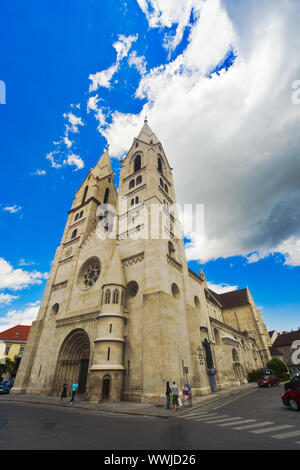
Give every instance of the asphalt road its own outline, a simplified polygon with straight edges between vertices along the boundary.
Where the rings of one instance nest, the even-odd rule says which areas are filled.
[[[5,401],[5,396],[0,396],[0,450],[25,449],[56,449],[77,450],[81,449],[122,450],[224,450],[300,450],[300,412],[294,412],[282,406],[280,398],[283,387],[269,389],[256,389],[246,394],[198,409],[194,408],[191,412],[182,417],[176,416],[176,411],[170,411],[171,419],[159,418],[80,410],[67,404],[65,408],[49,406],[26,404]]]

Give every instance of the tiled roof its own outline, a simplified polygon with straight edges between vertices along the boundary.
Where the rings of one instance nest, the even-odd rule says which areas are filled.
[[[28,337],[31,326],[23,325],[18,325],[16,326],[11,328],[0,333],[0,340],[21,341],[26,341]]]
[[[248,296],[247,293],[247,289],[245,288],[246,289],[237,290],[222,294],[217,294],[209,289],[209,290],[214,297],[220,302],[223,308],[227,308],[236,307],[244,305],[249,304]]]
[[[298,331],[287,332],[289,333],[284,332],[280,334],[279,334],[277,338],[273,344],[273,347],[276,348],[284,346],[290,346],[294,341],[299,340],[300,340],[300,330],[296,330]]]

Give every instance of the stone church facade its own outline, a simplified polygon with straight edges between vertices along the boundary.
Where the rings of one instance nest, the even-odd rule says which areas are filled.
[[[172,172],[161,144],[146,122],[122,163],[118,193],[107,148],[95,167],[89,173],[76,193],[61,242],[57,249],[38,315],[32,326],[12,393],[59,395],[64,384],[78,380],[80,393],[92,402],[129,400],[158,403],[163,401],[166,381],[175,381],[180,386],[188,382],[192,387],[194,395],[202,395],[247,382],[247,372],[264,366],[270,359],[270,340],[260,312],[253,300],[248,288],[220,295],[209,289],[203,271],[198,275],[188,268],[176,210],[172,210],[176,202]]]

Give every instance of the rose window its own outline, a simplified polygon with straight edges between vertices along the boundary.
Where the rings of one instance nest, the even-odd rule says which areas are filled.
[[[82,268],[80,276],[80,285],[84,290],[91,288],[97,281],[100,275],[101,270],[100,263],[98,259],[94,258],[86,262]]]

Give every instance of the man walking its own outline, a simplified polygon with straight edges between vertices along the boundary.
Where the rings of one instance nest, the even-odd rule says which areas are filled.
[[[78,384],[77,381],[75,381],[72,386],[72,394],[70,402],[71,403],[73,404],[75,400],[75,395],[78,388]]]
[[[173,401],[173,409],[176,410],[178,406],[178,388],[174,380],[173,383],[172,389]]]

